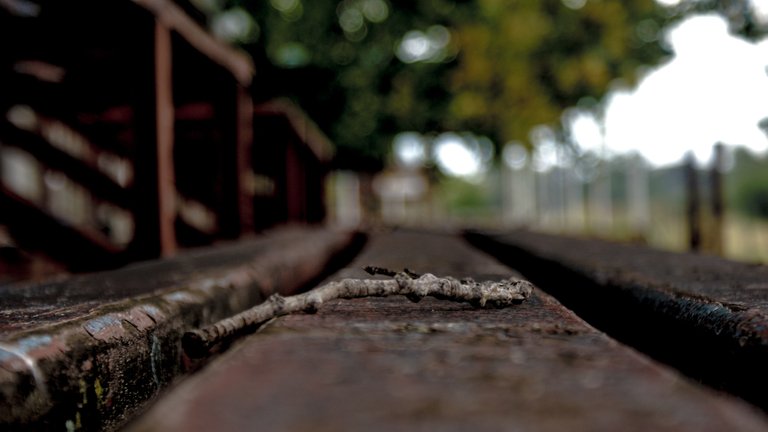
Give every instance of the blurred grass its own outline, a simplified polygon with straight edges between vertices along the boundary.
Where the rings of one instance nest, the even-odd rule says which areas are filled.
[[[661,249],[679,252],[684,252],[688,250],[688,230],[687,223],[681,212],[677,212],[662,205],[655,205],[651,213],[651,223],[647,232],[644,236],[630,230],[628,223],[620,211],[616,213],[613,228],[607,231],[590,233],[595,237],[624,242],[644,242],[649,246]],[[747,216],[734,212],[728,212],[725,216],[723,226],[723,239],[722,256],[728,259],[754,263],[768,263],[768,220]],[[702,217],[703,242],[702,253],[717,254],[711,232],[712,221],[706,217]]]
[[[726,219],[725,226],[725,257],[735,260],[753,262],[768,263],[768,221],[762,219],[750,218],[734,214],[729,214]]]

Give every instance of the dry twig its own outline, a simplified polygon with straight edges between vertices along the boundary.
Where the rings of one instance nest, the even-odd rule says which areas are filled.
[[[287,297],[276,294],[269,297],[267,301],[239,314],[203,328],[186,332],[183,338],[183,348],[190,357],[201,357],[208,353],[212,347],[235,336],[254,330],[267,321],[277,317],[301,311],[313,313],[325,302],[336,299],[348,299],[364,297],[381,297],[393,295],[403,295],[412,301],[417,302],[427,296],[459,302],[466,302],[478,308],[502,308],[523,302],[532,293],[532,286],[528,281],[510,278],[506,280],[477,282],[471,279],[458,279],[451,277],[437,277],[429,273],[419,275],[409,271],[397,272],[375,267],[366,267],[366,271],[372,274],[380,274],[393,276],[394,280],[372,279],[346,279],[336,282],[332,282],[303,294]]]

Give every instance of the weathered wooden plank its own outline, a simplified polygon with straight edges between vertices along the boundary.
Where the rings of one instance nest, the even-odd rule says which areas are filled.
[[[190,366],[181,356],[180,335],[190,327],[222,318],[255,304],[274,292],[291,294],[322,274],[337,257],[356,245],[357,237],[348,232],[298,228],[272,232],[249,241],[186,253],[168,260],[145,262],[115,271],[27,285],[0,286],[0,413],[0,430],[55,430],[80,427],[89,430],[111,430],[118,427]]]
[[[506,309],[478,310],[466,305],[430,299],[414,304],[403,298],[375,298],[328,302],[315,315],[291,315],[276,320],[170,392],[131,427],[131,431],[170,430],[407,430],[675,431],[764,430],[768,425],[763,414],[743,403],[687,381],[675,373],[622,346],[592,328],[551,297],[538,290],[526,303]],[[457,237],[409,232],[377,234],[352,266],[333,277],[366,277],[359,268],[371,265],[456,276],[473,276],[477,279],[510,277],[514,272],[489,257],[471,249]]]
[[[655,357],[714,387],[732,392],[764,408],[768,408],[768,373],[765,368],[768,361],[768,270],[766,266],[735,262],[708,255],[672,253],[635,245],[625,245],[600,241],[518,231],[505,234],[473,234],[469,237],[474,243],[503,261],[520,269],[528,277],[601,329]]]

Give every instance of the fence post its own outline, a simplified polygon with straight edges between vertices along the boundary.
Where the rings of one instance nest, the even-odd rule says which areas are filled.
[[[712,224],[711,229],[712,251],[718,254],[722,254],[723,250],[724,206],[723,172],[724,158],[724,147],[722,143],[716,143],[713,150],[713,157],[710,175]]]
[[[613,236],[614,222],[611,177],[611,173],[610,162],[604,157],[599,163],[597,176],[594,178],[589,186],[588,195],[589,206],[588,217],[588,228],[591,233],[604,237],[608,237]]]
[[[701,232],[700,209],[700,199],[698,187],[698,175],[695,160],[692,152],[686,153],[684,164],[686,183],[686,214],[688,229],[688,236],[689,250],[698,252],[701,248]]]
[[[631,160],[626,175],[629,222],[632,236],[638,240],[647,241],[650,222],[650,204],[649,175],[645,160],[640,155],[636,155]]]

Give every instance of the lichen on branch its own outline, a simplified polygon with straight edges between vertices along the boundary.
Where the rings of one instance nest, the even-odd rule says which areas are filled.
[[[502,308],[521,303],[531,295],[533,287],[528,281],[512,278],[499,281],[489,281],[477,282],[469,278],[459,280],[452,277],[438,277],[429,273],[419,275],[409,271],[395,272],[375,267],[366,267],[368,273],[392,276],[394,279],[346,279],[329,283],[305,293],[288,297],[275,294],[269,297],[267,301],[241,313],[206,327],[186,332],[182,340],[184,351],[191,357],[196,358],[205,356],[213,346],[237,336],[254,330],[264,323],[274,318],[297,312],[305,312],[314,313],[326,302],[337,299],[349,299],[367,297],[382,297],[402,294],[415,303],[428,296],[439,299],[468,303],[477,308]]]

